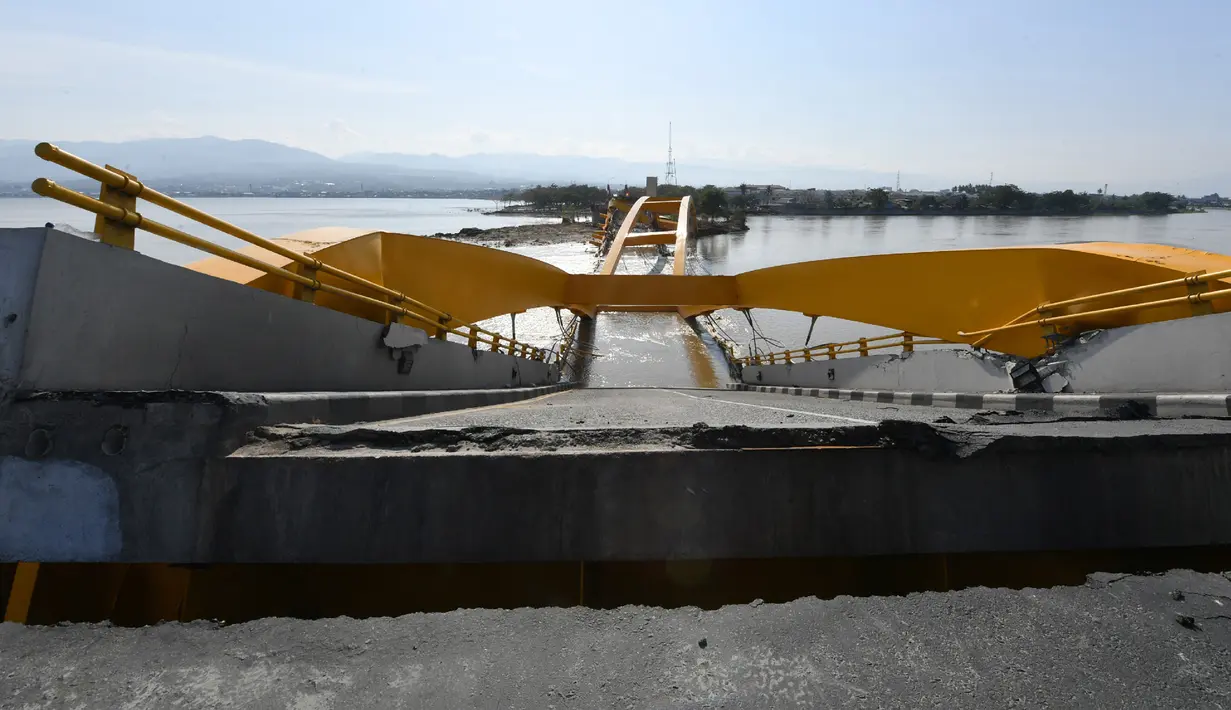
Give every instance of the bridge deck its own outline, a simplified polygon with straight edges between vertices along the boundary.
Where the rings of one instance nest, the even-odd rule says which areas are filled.
[[[935,409],[780,396],[776,394],[705,389],[607,388],[573,390],[510,405],[461,410],[428,416],[384,421],[373,425],[390,431],[450,427],[509,427],[546,430],[599,428],[686,427],[701,423],[709,427],[741,426],[758,427],[822,427],[872,425],[886,419],[906,419],[929,422],[945,413]]]

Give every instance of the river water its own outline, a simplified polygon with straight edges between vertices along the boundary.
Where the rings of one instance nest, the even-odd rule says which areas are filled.
[[[779,264],[836,257],[886,253],[1090,241],[1158,243],[1224,253],[1231,252],[1231,211],[1214,210],[1208,213],[1160,216],[1038,217],[975,216],[961,217],[751,217],[748,233],[699,239],[688,255],[689,274],[731,274]],[[416,234],[455,232],[465,227],[487,228],[554,220],[481,214],[494,203],[477,200],[204,198],[187,200],[196,207],[264,236],[276,236],[321,226],[363,227]],[[720,386],[729,380],[718,349],[673,314],[604,313],[590,327],[597,356],[575,374],[592,386]],[[37,198],[0,199],[0,227],[37,225],[50,222],[88,229],[92,224],[91,215],[59,203]],[[761,346],[802,346],[810,321],[798,313],[753,311]],[[594,248],[580,243],[515,247],[510,250],[537,258],[574,273],[592,273],[598,260]],[[560,331],[552,309],[538,309],[517,316],[517,338],[545,345]],[[886,333],[884,328],[824,318],[818,321],[811,342],[839,341]],[[204,256],[189,248],[139,233],[137,250],[173,263],[187,263]],[[670,272],[670,263],[647,247],[628,250],[620,271],[630,273]],[[239,240],[203,229],[171,213],[151,207],[142,211],[150,218],[233,247],[244,246]],[[742,314],[725,310],[717,314],[719,324],[739,342],[748,343],[753,332]],[[508,316],[483,323],[508,335],[513,327]]]

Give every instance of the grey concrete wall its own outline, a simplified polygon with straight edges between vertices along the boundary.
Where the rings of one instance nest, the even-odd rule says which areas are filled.
[[[24,344],[0,328],[7,367],[13,368],[13,351],[23,351],[14,387],[27,390],[89,390],[344,391],[478,389],[545,385],[559,381],[558,367],[502,354],[471,350],[464,344],[427,339],[420,330],[400,352],[389,349],[382,340],[382,325],[270,293],[206,276],[135,253],[47,229],[36,270],[21,240],[29,240],[29,230],[0,230],[0,256],[15,249],[28,257],[15,269],[5,263],[10,301],[30,301]]]
[[[1231,393],[1231,312],[1148,324],[1091,333],[1056,354],[1036,361],[1047,392],[1092,393]],[[743,368],[742,381],[750,385],[890,391],[984,393],[1013,391],[1013,383],[1003,365],[1009,360],[994,356],[982,360],[968,350],[920,350],[910,355],[877,355]]]
[[[1231,392],[1231,314],[1224,313],[1101,331],[1089,338],[1088,342],[1072,345],[1044,361],[1058,363],[1057,372],[1068,382],[1064,391],[1077,392]]]
[[[0,527],[0,550],[8,550],[24,560],[62,559],[66,551],[83,560],[103,560],[113,558],[121,553],[120,515],[118,494],[114,480],[98,468],[81,462],[56,460],[43,462],[5,456],[0,458],[0,518],[5,522]]]
[[[248,433],[263,425],[297,422],[339,424],[512,402],[558,391],[570,385],[559,384],[536,388],[400,392],[262,394],[190,392],[50,393],[18,397],[0,410],[0,558],[19,559],[101,561],[121,555],[122,520],[144,520],[135,528],[126,522],[130,541],[143,534],[139,527],[155,521],[172,542],[152,540],[136,543],[136,549],[164,550],[193,544],[179,535],[196,535],[195,492],[209,467],[245,443]]]
[[[16,387],[20,375],[33,295],[34,277],[37,273],[47,228],[38,228],[5,230],[0,238],[0,402],[4,401]]]
[[[775,365],[745,366],[742,371],[742,381],[747,384],[814,388],[818,387],[891,391],[952,392],[1001,392],[1013,389],[1012,380],[1004,366],[1005,360],[998,357],[979,358],[970,350],[937,349],[917,351],[909,354],[873,355],[865,357],[845,357]]]
[[[363,449],[317,455],[234,456],[200,465],[171,457],[152,464],[153,447],[141,453],[149,467],[113,468],[107,483],[86,466],[63,460],[6,461],[0,471],[1,505],[22,509],[21,521],[39,521],[35,535],[26,524],[0,535],[0,562],[20,559],[155,562],[351,563],[705,559],[1107,549],[1226,545],[1231,537],[1231,438],[1204,423],[1178,422],[1167,429],[1117,437],[1002,434],[979,451],[945,451],[945,440],[899,426],[869,433],[887,442],[884,447],[816,449],[593,451],[528,455],[524,452],[412,455]],[[57,495],[52,486],[22,484],[39,478],[89,486],[81,495]],[[177,443],[152,440],[146,444],[174,455]],[[86,540],[85,531],[102,532],[104,541]],[[118,529],[122,540],[117,547],[105,536]]]

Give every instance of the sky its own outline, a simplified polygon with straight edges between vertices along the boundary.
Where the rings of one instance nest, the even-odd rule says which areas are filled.
[[[365,151],[448,154],[523,153],[617,157],[635,161],[666,159],[668,121],[674,125],[674,151],[685,181],[688,162],[729,161],[759,165],[806,165],[942,176],[944,180],[1014,182],[1025,186],[1062,182],[1166,185],[1181,180],[1231,173],[1231,2],[1096,0],[837,2],[814,0],[784,1],[541,2],[388,0],[151,2],[141,1],[0,2],[0,138],[118,141],[154,137],[261,138],[336,156]]]

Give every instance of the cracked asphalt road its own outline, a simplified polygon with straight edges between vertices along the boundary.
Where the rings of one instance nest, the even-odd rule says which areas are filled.
[[[973,413],[918,407],[785,396],[777,394],[706,389],[677,389],[633,388],[629,389],[577,389],[515,403],[384,421],[378,425],[386,430],[404,430],[472,427],[511,427],[523,429],[556,429],[626,427],[686,427],[700,422],[712,427],[740,425],[755,427],[813,427],[874,425],[886,419],[904,419],[929,422],[946,415],[956,421],[963,421]]]

